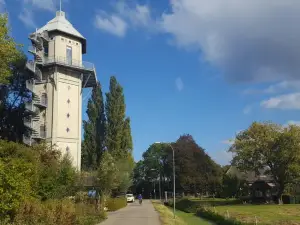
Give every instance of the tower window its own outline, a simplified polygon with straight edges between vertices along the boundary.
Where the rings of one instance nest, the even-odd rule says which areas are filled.
[[[71,130],[68,128],[65,130],[68,132]]]
[[[67,64],[72,65],[72,47],[68,46],[67,45],[66,54],[66,60]]]
[[[61,38],[62,41],[64,41],[64,38]]]
[[[42,104],[47,106],[47,94],[45,93],[43,93],[41,97],[41,102]]]
[[[69,152],[70,149],[68,145],[66,148],[67,153],[68,152]]]
[[[44,52],[45,56],[48,56],[48,52],[49,52],[48,46],[45,46],[44,48]]]
[[[67,112],[67,118],[71,117],[70,116],[69,112],[68,114]]]
[[[67,103],[70,104],[70,99],[69,100],[68,98]]]

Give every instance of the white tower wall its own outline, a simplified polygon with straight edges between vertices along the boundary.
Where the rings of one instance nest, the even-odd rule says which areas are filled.
[[[81,137],[82,115],[82,88],[95,86],[97,81],[95,69],[93,63],[87,63],[82,61],[82,54],[86,52],[86,41],[82,35],[77,31],[73,27],[65,18],[64,12],[59,11],[53,20],[49,21],[46,25],[30,36],[33,46],[29,51],[34,55],[35,61],[28,63],[27,68],[33,73],[33,77],[27,87],[37,96],[33,102],[27,104],[27,109],[32,112],[31,120],[25,122],[25,125],[30,126],[34,131],[30,137],[23,138],[25,143],[30,144],[44,140],[61,151],[63,155],[68,153],[72,159],[74,167],[81,170]]]

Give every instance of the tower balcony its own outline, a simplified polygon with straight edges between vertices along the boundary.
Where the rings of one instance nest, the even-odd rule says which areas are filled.
[[[89,62],[77,60],[59,56],[55,57],[48,57],[44,56],[44,66],[58,65],[63,67],[70,68],[76,70],[82,74],[82,86],[83,88],[88,87],[93,87],[95,86],[97,82],[97,78],[96,71],[94,64]]]
[[[47,108],[47,102],[48,104],[47,97],[46,93],[44,93],[40,96],[34,93],[33,94],[33,104],[40,108]]]
[[[33,74],[35,79],[39,81],[43,80],[42,79],[42,74],[41,70],[37,67],[35,62],[30,60],[26,63],[26,68]]]
[[[46,126],[44,125],[39,124],[41,123],[36,123],[32,128],[32,133],[31,137],[34,139],[45,139],[46,137]]]
[[[26,110],[31,112],[32,113],[36,113],[36,110],[34,106],[32,101],[27,102],[25,104],[25,108]]]
[[[27,118],[24,118],[24,124],[26,127],[31,128],[32,126],[32,121],[31,116]]]
[[[64,57],[58,56],[56,57],[45,57],[45,61],[44,63],[45,65],[52,64],[58,64],[64,66],[66,66],[78,69],[89,71],[93,72],[95,69],[95,67],[93,63],[82,61],[77,60]]]
[[[35,56],[35,62],[38,64],[43,64],[44,60],[44,51],[42,51],[38,49],[34,46],[29,46],[28,48],[28,52],[29,52]]]
[[[43,49],[43,41],[41,37],[39,36],[41,35],[37,35],[33,34],[29,36],[29,38],[34,46],[39,50],[42,51]]]
[[[31,136],[29,136],[23,135],[23,143],[30,146],[32,145],[32,141]]]

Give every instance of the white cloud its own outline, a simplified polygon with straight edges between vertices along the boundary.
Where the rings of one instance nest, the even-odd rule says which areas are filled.
[[[121,37],[125,36],[127,29],[127,24],[123,19],[116,15],[110,15],[110,16],[103,12],[100,13],[95,16],[95,27],[99,29],[114,35]]]
[[[233,157],[232,158],[232,153],[225,151],[227,150],[223,150],[221,151],[211,152],[209,153],[214,160],[218,163],[222,165],[226,165],[230,164],[230,160],[231,161]]]
[[[190,48],[201,51],[203,59],[216,66],[225,74],[226,78],[236,81],[274,81],[291,78],[296,78],[300,72],[300,45],[299,41],[300,37],[300,30],[297,28],[300,20],[300,0],[250,0],[213,0],[209,1],[205,0],[171,0],[171,12],[164,13],[161,18],[160,24],[162,31],[171,34],[178,46]]]
[[[22,12],[19,14],[18,18],[29,28],[36,28],[37,26],[33,18],[32,11],[28,11],[30,10],[24,8]]]
[[[221,142],[222,144],[231,145],[234,143],[234,140],[230,139],[229,140],[225,140]]]
[[[181,78],[179,76],[177,79],[176,77],[175,83],[178,91],[182,91],[184,87],[184,84]]]
[[[149,6],[136,4],[130,7],[129,5],[125,4],[125,2],[121,1],[123,2],[118,2],[115,7],[118,14],[126,19],[128,19],[130,23],[134,26],[148,26],[152,21],[151,14]]]
[[[58,2],[57,0],[23,0],[23,1],[27,7],[33,7],[35,8],[49,11],[54,12],[58,9]]]
[[[128,28],[133,27],[133,28],[138,27],[146,27],[150,29],[150,27],[154,27],[153,25],[154,23],[151,17],[151,13],[150,8],[146,5],[141,5],[137,4],[129,5],[124,2],[125,1],[121,1],[114,4],[114,12],[109,14],[109,13],[102,11],[96,14],[95,19],[95,26],[99,29],[103,30],[111,34],[121,37],[125,37]]]
[[[300,121],[297,121],[292,120],[288,121],[285,125],[285,126],[290,125],[295,125],[300,126]]]
[[[264,89],[258,90],[260,89],[247,89],[242,93],[247,94],[273,94],[286,92],[295,91],[299,91],[300,89],[300,80],[291,80],[287,81],[284,81],[277,83],[271,85]]]
[[[247,106],[243,109],[243,113],[246,114],[250,114],[252,110],[252,106],[249,105]]]
[[[267,100],[261,102],[261,106],[265,108],[282,109],[295,109],[299,110],[300,108],[300,93],[293,93],[291,94],[282,95],[274,97],[273,97]]]

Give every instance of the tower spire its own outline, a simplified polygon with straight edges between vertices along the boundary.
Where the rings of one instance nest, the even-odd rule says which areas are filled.
[[[62,10],[62,0],[60,0],[60,13]]]

